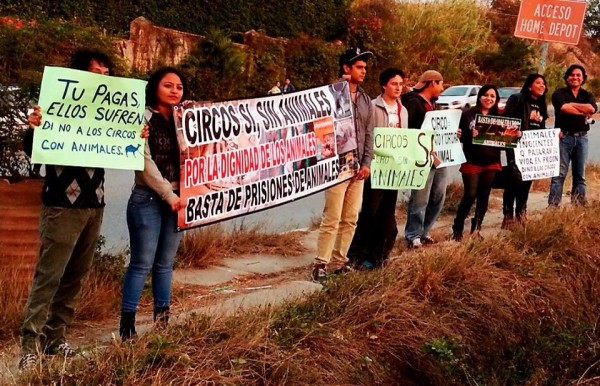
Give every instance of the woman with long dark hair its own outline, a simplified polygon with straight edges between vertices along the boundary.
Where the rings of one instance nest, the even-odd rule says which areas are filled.
[[[182,75],[176,68],[166,67],[158,70],[152,74],[146,87],[146,107],[145,117],[150,130],[145,147],[145,158],[144,171],[135,171],[135,184],[127,206],[127,221],[130,238],[131,259],[123,282],[122,306],[120,334],[123,341],[135,335],[135,317],[138,304],[148,272],[152,270],[152,289],[154,301],[154,321],[161,324],[168,323],[172,274],[174,259],[183,233],[176,232],[177,220],[177,212],[180,208],[179,185],[180,162],[178,145],[172,107],[183,100],[188,90]]]
[[[548,117],[547,108],[545,97],[547,89],[545,79],[543,75],[535,73],[528,75],[520,92],[509,97],[505,108],[504,115],[508,117],[517,118],[521,119],[521,131],[543,129],[545,129],[545,122]],[[515,159],[514,150],[507,149],[506,154],[509,165],[508,169],[509,173],[503,196],[503,212],[504,216],[502,228],[507,229],[514,221],[515,217],[518,222],[522,224],[526,221],[527,202],[532,181],[522,181],[520,174],[515,166]]]
[[[472,144],[472,138],[478,135],[475,125],[476,115],[498,115],[499,94],[495,85],[485,85],[478,91],[476,105],[462,114],[459,126],[462,132],[461,139],[466,160],[461,166],[460,171],[463,179],[464,191],[452,228],[454,240],[458,241],[462,240],[465,219],[476,199],[475,213],[471,222],[471,233],[479,232],[487,209],[493,181],[496,173],[501,170],[500,155],[500,149],[496,147],[477,145]]]

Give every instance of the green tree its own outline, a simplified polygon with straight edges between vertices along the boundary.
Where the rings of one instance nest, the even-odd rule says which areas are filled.
[[[215,28],[210,28],[201,43],[194,49],[186,60],[180,66],[187,76],[194,98],[202,100],[216,100],[229,99],[239,95],[239,90],[245,84],[246,59],[247,55],[241,48],[237,47],[223,31]]]
[[[477,68],[474,61],[474,54],[485,46],[490,32],[490,28],[481,7],[473,0],[449,0],[427,3],[417,3],[413,2],[399,3],[392,0],[372,0],[362,2],[352,9],[348,37],[348,45],[357,45],[374,52],[376,58],[370,65],[370,74],[367,78],[367,88],[373,94],[379,92],[377,74],[383,69],[390,66],[401,67],[410,74],[413,81],[423,70],[434,69],[440,71],[448,82],[468,79],[475,76]]]
[[[588,0],[586,16],[584,22],[584,26],[586,33],[593,43],[596,50],[600,49],[600,0]]]
[[[519,10],[520,2],[513,0],[493,0],[486,15],[493,32],[490,36],[489,43],[475,54],[477,65],[483,75],[483,81],[503,85],[519,85],[528,73],[535,71],[535,46],[533,41],[514,37],[514,31]]]
[[[112,56],[117,65],[117,72],[123,68],[115,55],[113,42],[96,28],[84,26],[72,22],[52,21],[27,22],[17,18],[0,18],[0,176],[15,179],[28,174],[28,160],[21,151],[26,116],[30,102],[37,99],[43,72],[45,65],[68,66],[70,57],[74,50],[82,47],[99,49]]]

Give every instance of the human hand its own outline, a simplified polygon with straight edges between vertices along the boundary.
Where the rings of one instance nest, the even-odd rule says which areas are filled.
[[[370,173],[370,171],[369,167],[365,166],[362,166],[358,171],[355,176],[354,178],[357,180],[363,180],[369,177]]]
[[[442,161],[437,155],[436,151],[434,150],[432,150],[431,153],[430,153],[433,159],[433,165],[437,168],[442,162]]]
[[[142,128],[140,135],[141,138],[145,139],[149,137],[150,132],[148,124],[144,124],[144,126]]]
[[[181,198],[180,200],[179,196],[176,195],[172,197],[171,196],[168,200],[167,198],[167,203],[168,203],[170,207],[173,212],[178,212],[181,207]]]
[[[462,130],[459,128],[456,133],[457,138],[459,138],[460,139],[462,135]]]
[[[42,120],[41,107],[36,105],[34,106],[33,107],[33,111],[27,118],[27,122],[30,128],[34,128],[36,126],[40,126]]]

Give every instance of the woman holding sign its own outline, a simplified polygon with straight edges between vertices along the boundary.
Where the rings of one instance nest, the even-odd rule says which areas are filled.
[[[478,235],[487,209],[493,181],[496,173],[501,170],[500,155],[500,148],[482,145],[473,144],[472,139],[478,135],[475,125],[477,115],[498,115],[499,94],[496,87],[492,85],[484,85],[478,92],[476,106],[463,113],[459,124],[462,134],[460,139],[463,144],[463,150],[467,161],[462,164],[460,169],[464,186],[464,192],[452,227],[454,240],[461,241],[463,234],[465,220],[475,200],[477,201],[474,216],[471,221],[471,233]]]
[[[120,335],[123,341],[135,336],[135,317],[138,304],[148,272],[152,269],[152,288],[154,300],[154,321],[162,325],[168,322],[173,261],[183,233],[176,232],[177,212],[180,208],[179,187],[179,178],[180,168],[179,151],[173,114],[173,106],[181,102],[187,91],[187,87],[180,72],[173,68],[167,67],[158,70],[152,74],[146,87],[146,110],[145,117],[151,133],[146,141],[144,154],[145,160],[144,171],[135,171],[135,184],[127,206],[127,221],[130,237],[131,259],[124,279],[120,328]]]
[[[520,92],[509,97],[505,108],[504,115],[508,117],[517,118],[521,119],[521,131],[532,130],[545,129],[545,122],[548,116],[545,97],[547,89],[544,76],[539,74],[530,74],[526,79]],[[504,229],[508,228],[514,221],[515,217],[519,223],[524,224],[526,220],[527,203],[532,181],[522,181],[521,175],[516,166],[515,159],[514,150],[507,148],[506,153],[509,166],[509,172],[508,181],[505,188],[503,196],[503,212],[504,216],[502,227]]]

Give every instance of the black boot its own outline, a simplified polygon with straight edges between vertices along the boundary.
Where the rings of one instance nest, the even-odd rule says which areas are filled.
[[[136,311],[132,312],[122,311],[121,316],[119,333],[122,341],[126,341],[136,337],[135,325],[135,321]]]
[[[155,324],[158,328],[165,328],[168,324],[170,313],[170,309],[169,305],[164,307],[155,307],[154,310],[154,315],[153,319]]]
[[[477,221],[475,217],[474,216],[471,220],[471,228],[470,233],[474,233],[476,230],[480,230],[480,227],[478,223],[477,225]]]
[[[458,222],[456,218],[452,227],[453,234],[452,235],[452,239],[459,242],[462,240],[464,227],[464,219],[462,222]]]

